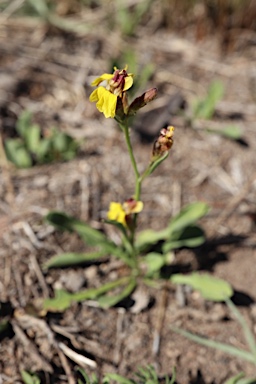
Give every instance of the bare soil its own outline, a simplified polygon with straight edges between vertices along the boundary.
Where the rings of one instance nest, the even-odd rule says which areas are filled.
[[[56,231],[44,221],[45,214],[52,209],[64,211],[104,230],[115,240],[117,235],[113,229],[102,224],[110,201],[121,201],[133,195],[134,178],[121,132],[117,128],[114,120],[105,120],[88,100],[91,90],[90,83],[94,77],[110,70],[110,60],[128,48],[137,54],[139,73],[148,62],[155,66],[155,71],[146,87],[157,86],[159,91],[159,98],[138,115],[138,121],[130,131],[139,168],[143,170],[150,158],[153,139],[166,122],[175,126],[175,141],[169,157],[153,175],[145,181],[142,193],[145,209],[141,217],[140,228],[160,229],[187,203],[199,200],[209,203],[211,211],[201,223],[207,234],[207,243],[200,248],[176,250],[171,272],[206,271],[229,282],[235,290],[234,301],[255,333],[256,311],[256,246],[255,223],[256,201],[256,69],[256,49],[251,40],[239,35],[232,51],[224,55],[219,49],[218,36],[210,36],[201,41],[196,41],[194,31],[188,29],[184,38],[167,31],[140,29],[136,37],[124,41],[118,34],[93,31],[83,36],[73,35],[20,19],[6,19],[0,26],[0,121],[2,138],[15,136],[15,121],[24,108],[33,112],[34,120],[46,129],[53,125],[75,137],[80,143],[80,152],[76,160],[19,170],[1,160],[0,209],[0,319],[9,321],[8,330],[1,335],[0,350],[0,383],[21,383],[20,371],[24,369],[38,373],[43,383],[76,383],[77,358],[69,355],[65,348],[91,360],[93,366],[85,365],[87,373],[95,372],[99,375],[114,372],[131,377],[140,365],[152,364],[160,377],[171,374],[174,366],[177,371],[177,384],[221,384],[230,377],[242,371],[249,376],[256,375],[255,367],[231,356],[196,344],[173,332],[172,326],[178,326],[209,338],[247,349],[241,329],[224,304],[205,302],[198,293],[177,290],[175,286],[168,284],[159,289],[140,286],[130,299],[118,307],[104,310],[89,301],[74,305],[63,313],[39,315],[35,305],[43,298],[51,297],[55,287],[63,287],[73,292],[85,287],[98,286],[107,279],[112,279],[124,273],[122,264],[113,259],[91,266],[43,271],[42,266],[53,254],[65,251],[84,251],[86,247],[76,236]],[[239,125],[243,131],[243,140],[235,141],[189,127],[184,116],[191,114],[191,103],[196,97],[204,97],[211,80],[219,78],[225,86],[225,98],[218,103],[214,117],[208,126],[221,128],[231,124]],[[179,99],[183,115],[177,106],[167,113],[169,103]],[[154,118],[157,106],[162,108],[158,118]],[[206,127],[204,122],[198,121],[198,128]]]

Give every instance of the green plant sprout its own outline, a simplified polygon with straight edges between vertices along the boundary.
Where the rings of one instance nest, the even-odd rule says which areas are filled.
[[[148,165],[142,173],[139,172],[130,139],[129,120],[136,112],[155,98],[157,94],[156,88],[150,89],[129,103],[127,93],[133,84],[133,75],[127,72],[127,67],[121,70],[115,69],[113,74],[103,74],[92,83],[96,88],[90,96],[90,101],[95,102],[98,110],[103,113],[106,118],[114,118],[117,122],[124,137],[135,177],[134,195],[121,202],[110,201],[109,209],[105,223],[115,226],[121,237],[122,241],[121,246],[107,238],[105,234],[93,228],[86,223],[60,212],[50,212],[47,216],[48,222],[60,229],[77,233],[86,244],[95,250],[85,253],[67,253],[54,256],[45,264],[45,268],[68,266],[99,260],[109,255],[113,256],[123,261],[128,267],[127,275],[116,280],[105,283],[98,288],[93,288],[80,291],[76,293],[70,293],[61,289],[55,291],[55,297],[46,299],[44,303],[44,309],[50,311],[62,311],[70,306],[72,302],[90,299],[97,300],[101,306],[106,307],[115,305],[131,294],[139,282],[151,283],[153,279],[160,278],[162,266],[172,263],[172,251],[177,248],[184,247],[195,247],[201,245],[205,240],[204,231],[195,223],[208,212],[208,205],[202,202],[195,202],[183,208],[179,214],[171,218],[167,227],[159,231],[154,231],[150,229],[137,233],[138,216],[143,210],[144,205],[141,199],[141,190],[143,182],[167,158],[173,143],[174,128],[170,126],[162,129],[153,146],[151,158]],[[228,296],[232,295],[232,290],[225,291]]]
[[[152,0],[145,0],[141,1],[133,6],[131,10],[125,1],[120,0],[116,2],[116,20],[121,30],[123,35],[130,36],[134,35],[135,31],[141,20],[144,14],[148,12],[152,3]]]
[[[31,123],[32,115],[29,111],[24,111],[19,118],[16,125],[16,130],[19,136],[18,138],[6,139],[5,142],[5,149],[8,160],[15,164],[19,168],[27,168],[32,167],[33,164],[42,164],[52,162],[58,160],[70,160],[74,158],[78,149],[78,144],[72,137],[63,132],[58,131],[56,128],[51,128],[44,137],[41,137],[42,134],[39,125]]]
[[[197,343],[204,346],[222,351],[238,358],[256,365],[256,340],[246,321],[232,301],[229,299],[227,294],[225,294],[226,298],[226,303],[233,315],[240,324],[242,328],[244,335],[246,341],[249,349],[249,351],[244,350],[224,343],[212,340],[206,338],[192,333],[182,329],[172,326],[173,331],[180,334]],[[229,379],[223,384],[256,384],[256,378],[248,378],[244,377],[244,373],[242,372],[237,375]],[[187,284],[193,287],[191,288],[196,288],[192,281],[192,285],[188,280],[186,283]],[[185,281],[183,282],[185,285]],[[211,298],[208,299],[211,300]]]
[[[192,107],[192,116],[187,119],[189,124],[193,129],[195,126],[195,122],[197,119],[208,120],[212,119],[216,108],[216,104],[222,99],[224,93],[224,89],[223,85],[221,81],[216,80],[211,83],[209,87],[206,95],[204,99],[195,100],[194,104]],[[221,135],[232,140],[239,140],[242,136],[242,132],[240,127],[236,125],[229,125],[221,129],[207,128],[207,122],[205,122],[206,128],[202,129],[210,133]]]
[[[143,367],[139,368],[135,375],[137,377],[136,380],[130,379],[125,378],[125,377],[118,374],[105,374],[100,382],[96,374],[92,374],[90,378],[83,368],[76,368],[82,379],[78,378],[77,384],[110,384],[114,383],[127,384],[160,384],[160,381],[153,366],[149,365],[144,368]],[[24,384],[40,384],[41,382],[37,375],[28,373],[29,372],[23,371],[21,373]],[[174,368],[172,372],[172,376],[171,380],[166,374],[165,380],[165,384],[174,384],[176,377],[176,372]]]
[[[28,372],[23,370],[22,372],[21,370],[21,375],[23,383],[26,384],[40,384],[41,382],[41,381],[37,375],[36,374],[32,374]]]

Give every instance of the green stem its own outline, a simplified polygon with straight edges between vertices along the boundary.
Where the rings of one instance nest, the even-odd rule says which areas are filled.
[[[123,120],[125,121],[119,122],[120,127],[124,133],[127,146],[131,162],[134,172],[136,181],[135,188],[135,195],[134,197],[136,201],[140,201],[141,189],[141,184],[142,180],[138,170],[136,160],[134,156],[129,133],[128,120]],[[134,264],[135,263],[137,267],[138,266],[138,262],[135,249],[134,248],[134,241],[136,226],[137,218],[137,214],[134,214],[133,227],[132,232],[131,230],[130,243],[132,247],[133,251]]]
[[[138,191],[137,192],[138,187],[137,186],[138,180],[140,177],[140,175],[137,168],[137,164],[134,156],[133,151],[131,144],[129,132],[129,128],[128,127],[127,122],[123,122],[125,123],[120,124],[124,132],[125,136],[125,138],[129,154],[134,171],[136,178],[136,195]],[[137,196],[135,196],[135,197],[137,201]]]

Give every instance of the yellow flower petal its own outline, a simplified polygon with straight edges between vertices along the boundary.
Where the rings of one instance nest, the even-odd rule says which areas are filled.
[[[142,211],[143,210],[143,206],[144,206],[143,202],[139,201],[137,201],[136,205],[133,209],[131,213],[138,213]]]
[[[99,100],[98,95],[98,89],[95,89],[91,94],[89,98],[90,101],[93,102],[97,102]]]
[[[123,203],[123,208],[126,213],[126,215],[130,215],[134,213],[138,213],[142,211],[143,209],[143,202],[139,201],[136,201],[132,199],[129,199]]]
[[[125,91],[132,87],[133,83],[133,79],[132,74],[128,74],[128,77],[125,77],[125,83],[123,91]]]
[[[108,117],[114,118],[115,116],[117,100],[117,96],[108,91],[103,87],[100,86],[91,93],[89,100],[92,102],[96,102],[96,106],[98,110],[104,114],[106,118],[110,118]]]
[[[113,118],[115,117],[116,106],[117,102],[117,96],[108,91],[103,87],[98,87],[97,90],[98,101],[96,105],[97,109],[104,114],[105,117],[108,118],[110,117]]]
[[[106,74],[106,73],[102,75],[94,80],[91,84],[93,86],[97,86],[102,82],[105,80],[111,80],[113,78],[113,74]]]
[[[107,216],[109,220],[117,221],[118,222],[124,226],[126,226],[125,216],[126,216],[125,212],[121,204],[120,203],[112,202],[111,202]]]

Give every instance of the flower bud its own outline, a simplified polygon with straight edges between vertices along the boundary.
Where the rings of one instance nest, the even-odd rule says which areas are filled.
[[[152,88],[148,90],[140,96],[134,99],[134,100],[131,104],[128,111],[128,115],[131,116],[135,114],[136,114],[137,111],[146,105],[157,97],[157,88]]]
[[[163,156],[170,150],[173,144],[173,140],[174,128],[173,126],[168,126],[167,128],[163,128],[160,132],[159,136],[155,142],[153,147],[153,151],[152,155],[154,160]]]

